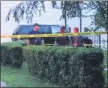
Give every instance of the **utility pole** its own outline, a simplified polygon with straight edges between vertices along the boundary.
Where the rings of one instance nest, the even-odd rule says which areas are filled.
[[[101,48],[101,34],[99,34],[99,48]]]
[[[82,11],[83,5],[83,1],[79,1],[79,9],[80,21],[80,32],[82,32]]]
[[[82,12],[81,7],[79,8],[80,12],[80,32],[82,32]]]
[[[66,32],[67,22],[67,18],[66,7],[66,2],[66,0],[64,4],[65,4],[64,6],[65,8],[65,19],[64,17],[65,25],[65,30]]]
[[[107,25],[106,29],[106,32],[108,32],[108,2],[107,0],[107,22],[106,27]],[[107,51],[108,49],[108,33],[107,34],[107,42],[106,40],[107,44]],[[108,66],[108,60],[107,62],[107,68]],[[108,54],[108,51],[107,52]]]
[[[106,27],[107,25],[106,30],[108,32],[108,0],[107,2],[107,22]],[[107,34],[107,44],[108,44],[108,33]],[[107,49],[108,49],[108,45],[107,45]]]

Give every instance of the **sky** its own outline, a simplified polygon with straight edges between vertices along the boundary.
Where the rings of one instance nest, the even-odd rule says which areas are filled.
[[[22,2],[26,2],[24,1],[1,1],[1,34],[3,35],[7,35],[12,33],[15,27],[19,25],[20,24],[27,24],[26,20],[25,19],[20,22],[19,24],[14,22],[14,19],[10,20],[12,21],[7,22],[5,21],[6,17],[6,14],[7,16],[9,10],[17,5]],[[61,10],[56,9],[52,9],[52,7],[49,1],[47,1],[45,5],[47,6],[45,6],[46,8],[46,13],[44,13],[40,16],[38,16],[34,17],[33,23],[32,24],[36,22],[40,24],[53,24],[64,25],[64,20],[62,20],[60,21],[61,14],[62,14]],[[73,18],[75,19],[71,19],[67,21],[67,24],[71,27],[79,26],[79,18]],[[88,26],[90,23],[91,22],[91,19],[89,19],[90,21],[86,21],[89,20],[85,18],[83,18],[84,20],[83,19],[82,23],[84,22],[85,26]]]
[[[14,19],[9,20],[11,21],[6,22],[6,20],[5,20],[8,13],[10,9],[15,7],[17,5],[22,2],[26,2],[24,1],[1,1],[1,35],[11,35],[17,26],[21,24],[26,24],[28,25],[26,20],[25,19],[20,22],[19,24],[17,23],[15,23]],[[60,16],[61,18],[62,11],[58,9],[52,9],[52,7],[50,1],[47,1],[45,4],[46,10],[47,11],[40,16],[35,16],[33,19],[32,25],[33,23],[46,24],[51,24],[64,25],[64,20],[61,20],[60,22]],[[70,29],[72,29],[77,26],[78,28],[80,25],[80,19],[78,18],[71,18],[73,19],[68,19],[67,22],[68,26],[72,28]],[[92,20],[91,18],[82,18],[82,29],[84,29],[84,27],[89,27]],[[1,42],[7,42],[12,40],[10,39],[3,39],[2,37]]]
[[[5,21],[7,20],[5,20],[9,10],[11,10],[9,9],[14,7],[22,1],[16,1],[18,2],[14,1],[1,1],[1,35],[11,35],[13,31],[18,24],[16,23],[12,20],[8,22]],[[12,40],[9,38],[3,39],[2,37],[1,42],[7,42]]]

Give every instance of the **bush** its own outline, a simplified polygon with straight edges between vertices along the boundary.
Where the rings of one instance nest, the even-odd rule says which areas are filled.
[[[19,41],[14,41],[11,43],[18,44],[19,44],[23,46],[26,46],[26,41],[24,40],[17,40]]]
[[[20,68],[22,66],[23,60],[23,54],[22,50],[23,52],[22,48],[23,49],[21,44],[13,43],[5,43],[1,44],[1,64],[4,65],[10,65],[14,67]]]
[[[92,88],[103,88],[104,84],[104,78],[102,73],[103,69],[102,65],[104,56],[102,50],[93,48],[81,48],[63,47],[59,47],[51,46],[53,47],[47,46],[40,46],[42,47],[36,46],[30,46],[32,45],[24,47],[24,51],[23,55],[25,59],[26,59],[28,64],[28,68],[29,72],[33,75],[37,75],[39,78],[43,79],[47,79],[48,82],[59,84],[66,87],[81,88],[79,87]]]
[[[6,65],[10,63],[9,59],[8,58],[8,47],[6,46],[1,45],[1,63],[2,65]]]

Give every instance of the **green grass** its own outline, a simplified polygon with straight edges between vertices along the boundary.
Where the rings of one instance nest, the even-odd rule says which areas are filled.
[[[108,56],[107,58],[108,51],[106,51],[108,50],[104,51],[104,67],[107,68],[108,60]]]
[[[105,87],[108,87],[108,82],[107,84],[108,80],[108,71],[104,71],[105,83]]]
[[[41,80],[40,80],[37,78],[30,75],[27,69],[27,65],[25,62],[24,65],[23,64],[22,69],[18,69],[5,66],[6,67],[2,66],[1,67],[1,80],[6,82],[8,87],[59,87],[56,85],[52,84],[45,82],[44,82]]]
[[[107,68],[108,58],[107,56],[108,52],[106,49],[104,52],[104,68]],[[105,87],[108,87],[107,79],[108,81],[108,74],[107,76],[108,72],[108,71],[104,71],[105,83]]]

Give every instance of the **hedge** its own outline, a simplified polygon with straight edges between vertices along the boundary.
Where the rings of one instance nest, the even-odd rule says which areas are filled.
[[[27,61],[28,65],[28,69],[31,74],[34,75],[38,76],[41,79],[45,79],[50,82],[53,83],[55,83],[62,86],[62,87],[66,87],[81,88],[81,87],[88,88],[103,88],[104,86],[104,82],[103,69],[102,64],[103,66],[103,57],[104,59],[103,53],[101,49],[89,48],[84,48],[80,47],[82,48],[65,47],[47,46],[30,46],[32,45],[24,47],[23,55],[24,57]]]
[[[14,41],[10,43],[19,44],[23,46],[26,46],[26,41],[24,40],[16,40],[18,41]]]
[[[22,48],[23,49],[21,44],[20,44],[13,42],[8,42],[10,43],[5,43],[1,44],[1,64],[4,65],[12,65],[10,66],[20,68],[22,66],[23,60],[23,54],[22,50],[23,52]]]

